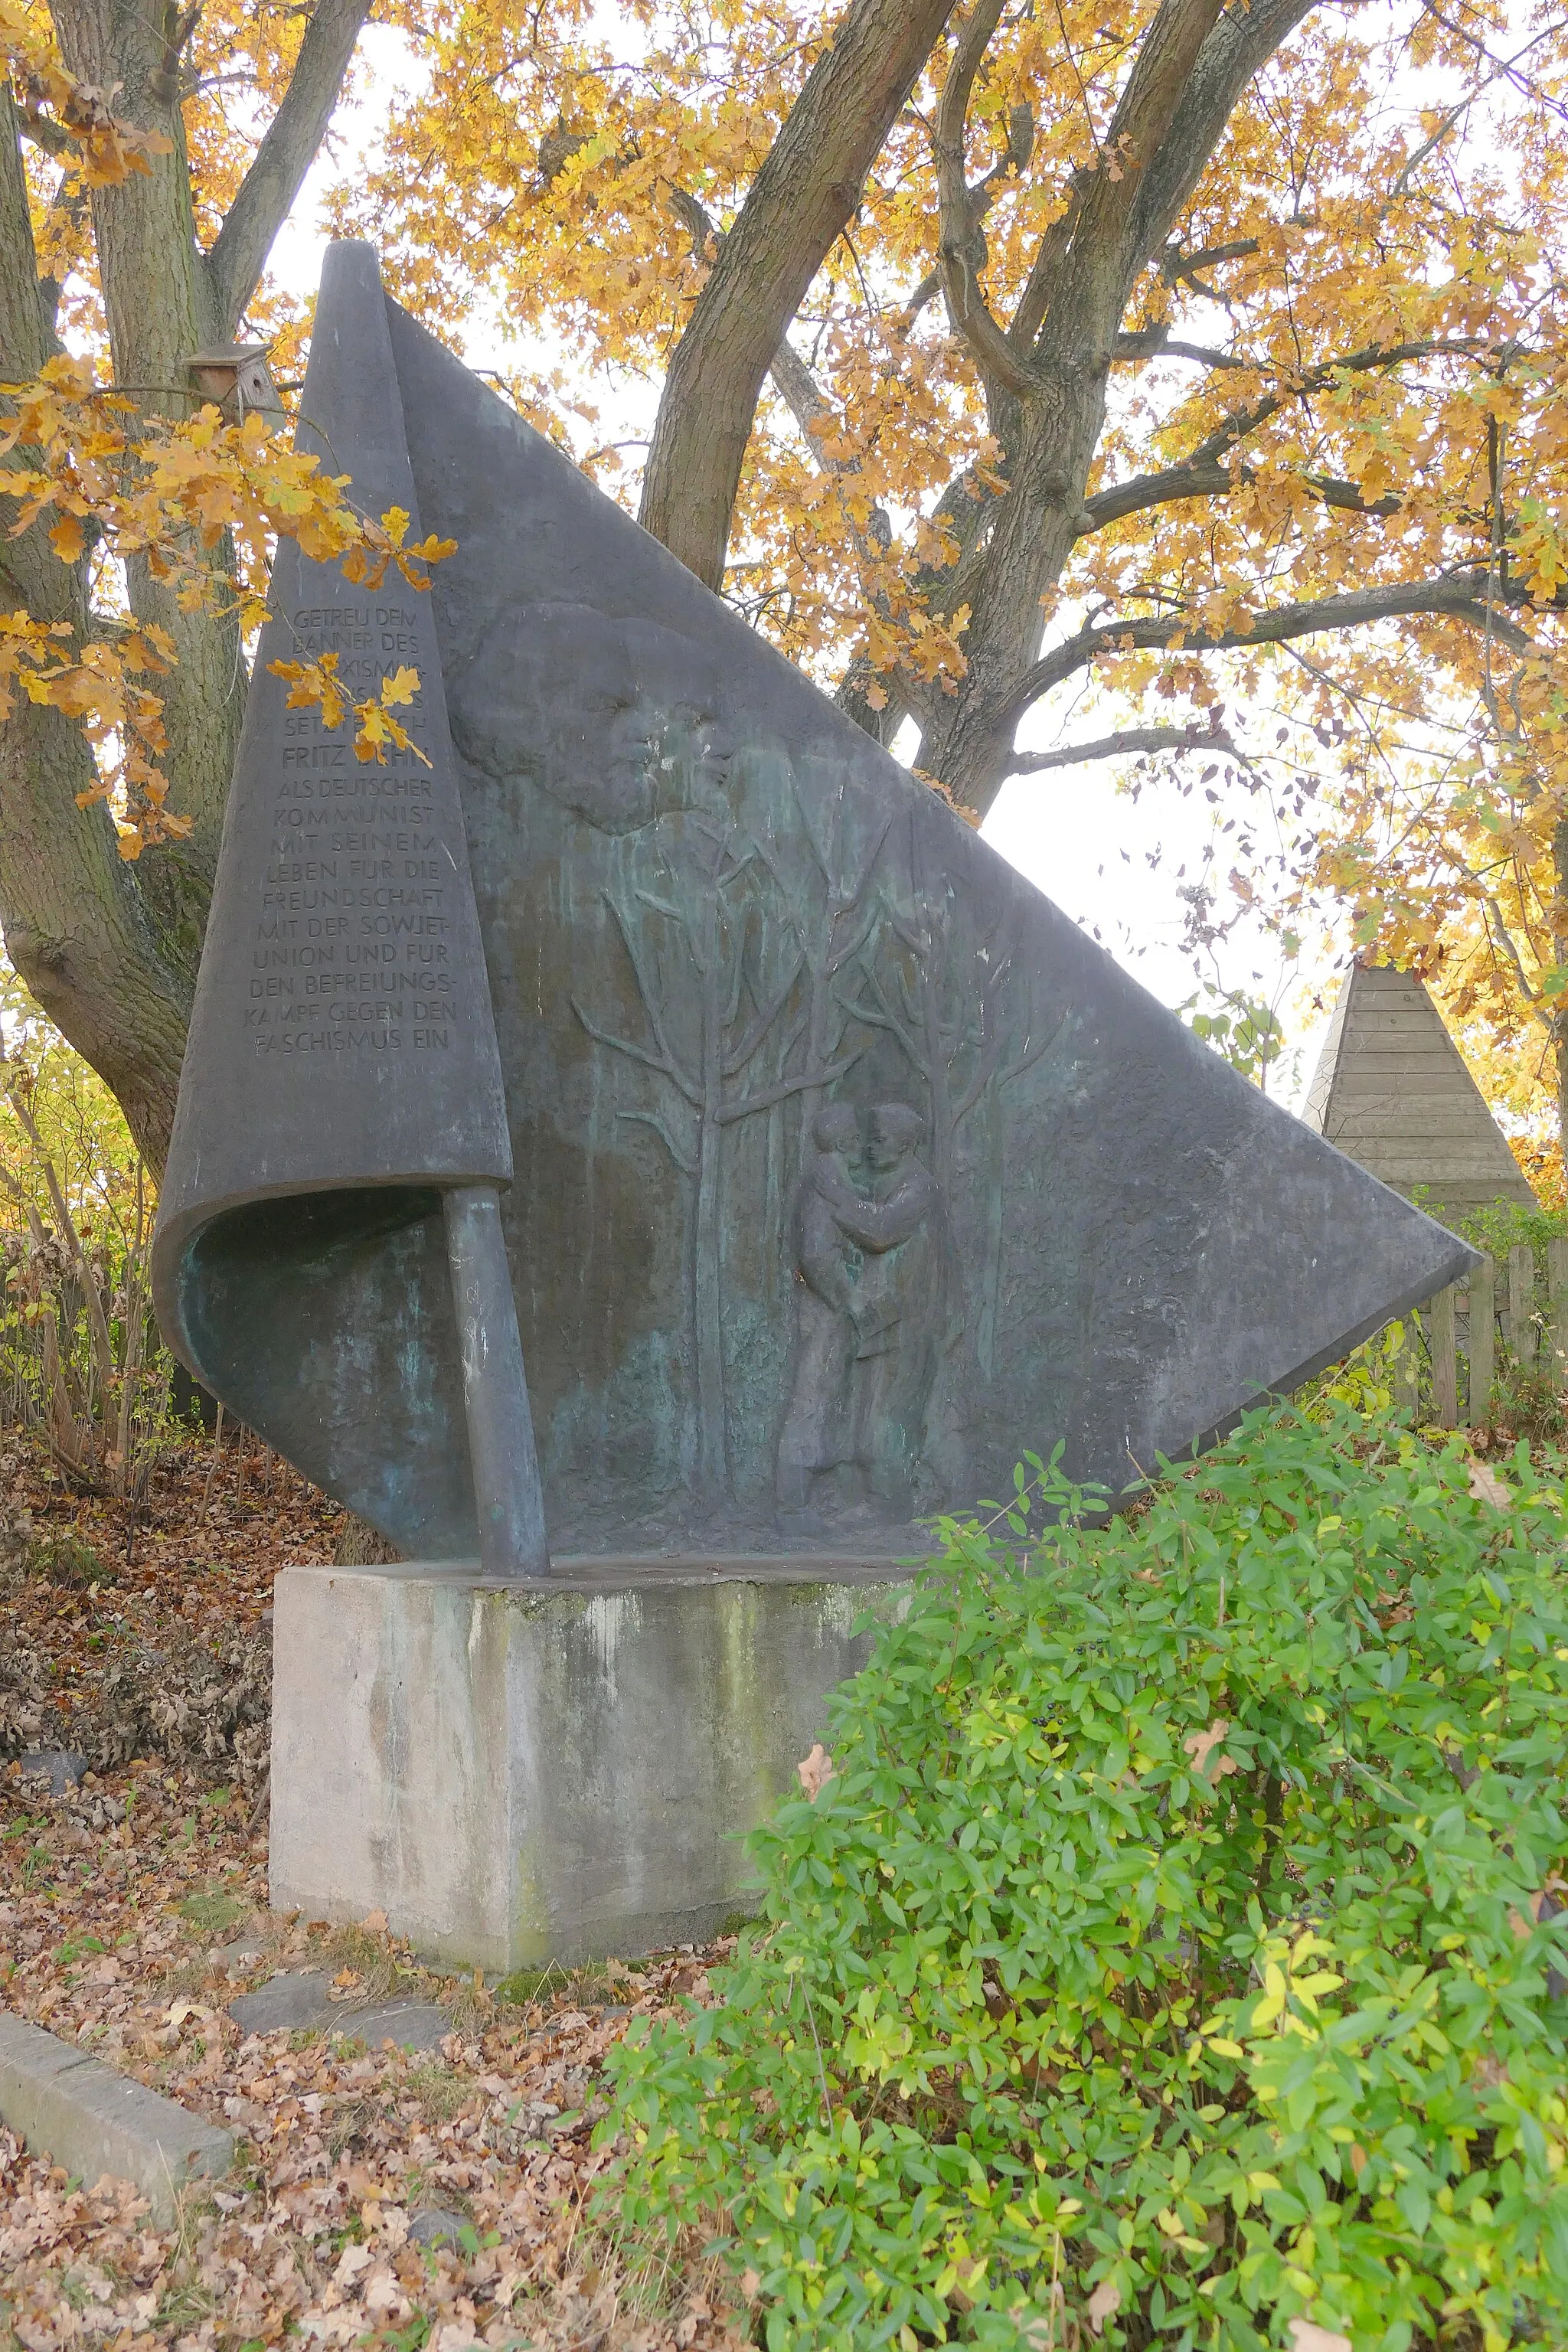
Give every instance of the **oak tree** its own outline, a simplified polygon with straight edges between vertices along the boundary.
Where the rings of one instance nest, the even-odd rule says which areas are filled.
[[[0,538],[0,613],[10,607],[12,669],[27,621],[49,632],[85,677],[80,708],[13,690],[0,729],[0,915],[9,956],[41,1005],[111,1087],[148,1159],[162,1164],[245,696],[242,603],[190,593],[190,573],[135,548],[106,566],[94,512],[140,492],[106,443],[192,421],[204,404],[192,358],[233,345],[246,326],[265,339],[279,313],[257,296],[268,257],[337,103],[369,0],[319,0],[311,12],[59,0],[48,14],[7,0],[0,24],[11,72],[0,91],[0,378],[15,387],[1,488],[11,489],[10,534]],[[142,749],[143,770],[157,766],[173,826],[153,826],[156,846],[125,858],[100,763],[123,755],[138,698],[157,733]],[[83,731],[94,654],[123,657],[128,631],[134,638],[127,708]],[[70,346],[102,350],[124,408],[85,396],[91,377],[70,368]],[[29,388],[38,415],[34,437],[18,438]],[[66,497],[52,500],[37,478],[49,473]]]
[[[912,723],[917,771],[977,819],[1017,774],[1048,794],[1085,758],[1176,756],[1204,764],[1231,826],[1237,898],[1350,896],[1362,936],[1440,949],[1481,901],[1410,851],[1405,803],[1504,812],[1549,867],[1568,782],[1558,755],[1563,364],[1560,105],[1568,28],[1549,12],[1492,0],[1393,0],[1380,12],[1318,0],[722,0],[702,11],[659,0],[605,11],[570,0],[391,0],[428,69],[392,107],[373,166],[338,193],[339,223],[380,245],[391,289],[459,345],[477,317],[497,317],[517,341],[508,387],[518,405],[883,740]],[[129,131],[163,126],[175,149],[110,192],[30,185],[42,268],[71,233],[70,266],[99,276],[117,381],[143,382],[204,338],[232,333],[343,74],[350,16],[243,19],[249,68],[276,114],[258,147],[210,85],[227,26],[161,18],[172,63],[107,57],[59,0],[60,51],[81,81],[97,75]],[[237,706],[242,646],[205,617],[182,639],[168,680],[170,806],[193,831],[123,868],[105,855],[102,810],[76,811],[84,753],[63,720],[23,714],[0,808],[0,915],[18,965],[116,1089],[166,1106]],[[183,228],[179,326],[143,351],[125,289],[157,283],[154,242],[121,279],[124,208]],[[3,558],[26,613],[79,612],[35,526]],[[1568,922],[1542,922],[1532,984],[1553,1004],[1568,971]],[[1065,740],[1020,749],[1019,730],[1067,704]],[[1263,812],[1283,831],[1272,875]],[[619,429],[646,410],[646,443]]]

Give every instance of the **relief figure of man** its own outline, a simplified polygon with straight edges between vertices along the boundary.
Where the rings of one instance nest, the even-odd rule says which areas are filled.
[[[840,1202],[860,1200],[851,1182],[848,1162],[860,1142],[858,1118],[851,1105],[835,1102],[819,1110],[811,1131],[815,1150],[797,1192],[795,1213],[796,1340],[793,1393],[777,1453],[776,1491],[780,1508],[794,1512],[808,1507],[813,1476],[848,1460],[853,1451],[849,1383],[858,1339],[852,1306],[860,1253],[837,1214]]]
[[[817,1149],[797,1196],[797,1334],[795,1386],[779,1450],[777,1497],[786,1511],[806,1507],[813,1475],[851,1464],[862,1469],[879,1497],[907,1509],[943,1327],[947,1263],[945,1208],[936,1180],[916,1157],[925,1121],[905,1103],[878,1105],[868,1115],[865,1190],[854,1180],[849,1157],[860,1141],[858,1118],[847,1105],[831,1105],[819,1115],[813,1132]]]

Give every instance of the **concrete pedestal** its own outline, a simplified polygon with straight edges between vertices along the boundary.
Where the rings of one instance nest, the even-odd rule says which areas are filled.
[[[891,1561],[788,1559],[567,1561],[549,1580],[502,1584],[465,1565],[287,1570],[276,1582],[270,1866],[273,1906],[339,1922],[378,1909],[426,1955],[501,1973],[546,1961],[633,1954],[709,1937],[746,1903],[752,1881],[742,1840],[795,1782],[794,1767],[824,1730],[824,1695],[864,1663],[871,1637],[850,1630],[867,1612],[889,1619],[906,1604],[910,1570]]]

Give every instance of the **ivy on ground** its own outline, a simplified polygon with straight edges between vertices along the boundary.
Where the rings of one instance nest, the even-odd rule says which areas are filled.
[[[622,2150],[608,2189],[623,2228],[719,2235],[772,2352],[930,2344],[1291,2347],[1291,2352],[1561,2346],[1568,2333],[1567,1918],[1555,1917],[1568,1704],[1563,1495],[1519,1453],[1502,1475],[1332,1405],[1316,1424],[1284,1410],[1250,1418],[1232,1442],[1163,1486],[1141,1515],[1087,1528],[1054,1470],[1028,1479],[989,1530],[944,1522],[945,1554],[832,1713],[834,1773],[815,1798],[787,1801],[754,1844],[765,1887],[761,1920],[714,1981],[718,2006],[632,2032],[613,2061],[618,2104],[602,2129]],[[1030,1492],[1067,1519],[1030,1536]]]

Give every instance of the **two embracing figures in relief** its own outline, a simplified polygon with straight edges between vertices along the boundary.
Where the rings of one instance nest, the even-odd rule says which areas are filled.
[[[837,1473],[886,1502],[908,1505],[926,1446],[928,1409],[941,1369],[952,1288],[952,1246],[941,1185],[919,1158],[926,1121],[905,1102],[893,1100],[861,1113],[846,1101],[819,1108],[811,1129],[811,1151],[794,1204],[796,1333],[792,1396],[777,1451],[777,1500],[786,1514],[810,1510],[817,1481]]]

